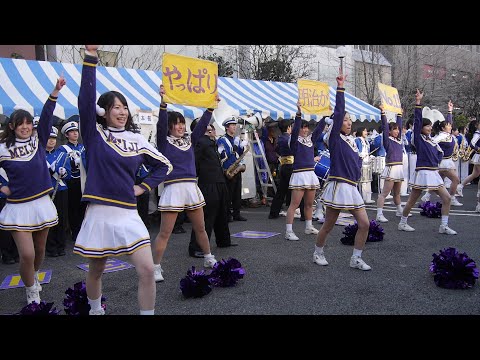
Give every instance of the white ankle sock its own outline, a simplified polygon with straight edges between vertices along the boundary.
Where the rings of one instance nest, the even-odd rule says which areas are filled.
[[[25,286],[26,290],[30,292],[36,290],[36,288],[35,284],[29,287]]]
[[[210,253],[206,254],[204,254],[204,258],[206,259],[210,258],[214,258],[214,256]]]
[[[140,315],[154,315],[154,309],[152,310],[140,310]]]
[[[97,299],[93,300],[87,297],[89,305],[90,305],[92,311],[96,311],[101,310],[101,294],[100,297]]]
[[[441,218],[441,224],[444,225],[448,225],[448,220],[449,216],[447,215],[442,215]]]
[[[324,249],[323,245],[322,247],[320,247],[316,245],[315,246],[315,253],[319,254],[323,254],[324,250],[322,249]]]
[[[313,227],[312,222],[312,220],[305,220],[306,229],[307,228],[311,228]]]
[[[403,214],[402,214],[400,222],[402,224],[406,224],[408,219],[408,217],[404,217]]]
[[[356,256],[361,257],[361,255],[363,251],[364,250],[360,250],[355,248],[353,250],[353,256]]]
[[[398,213],[402,213],[403,211],[402,205],[400,204],[398,205],[396,205],[397,211]]]
[[[383,208],[377,208],[377,216],[383,215]]]
[[[293,232],[292,224],[286,224],[286,232]]]

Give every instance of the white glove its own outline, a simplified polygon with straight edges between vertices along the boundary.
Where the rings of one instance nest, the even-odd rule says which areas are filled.
[[[60,167],[58,170],[58,172],[60,176],[60,178],[65,178],[67,175],[67,171],[64,167]]]
[[[240,144],[241,149],[242,148],[244,148],[248,145],[248,141],[246,140],[242,140]]]
[[[333,119],[330,118],[330,117],[326,117],[328,118],[325,118],[325,123],[329,125],[333,123]]]

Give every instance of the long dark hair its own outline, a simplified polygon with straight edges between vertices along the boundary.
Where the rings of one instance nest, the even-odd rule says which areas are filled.
[[[0,136],[0,143],[5,143],[8,148],[15,144],[16,140],[15,129],[25,121],[28,123],[33,123],[33,117],[28,111],[21,109],[14,111],[11,115],[9,121],[6,125],[6,128]],[[13,130],[11,129],[10,124],[13,124]]]
[[[120,93],[116,91],[110,91],[101,95],[97,102],[97,104],[104,109],[107,114],[113,107],[115,102],[115,98],[119,99],[119,100],[123,105],[129,107],[126,98]],[[129,108],[128,113],[127,121],[125,126],[125,130],[135,132],[139,132],[138,128],[133,122],[132,116]],[[102,117],[97,114],[97,122],[102,125],[103,129],[107,129],[106,118]]]
[[[362,137],[364,129],[365,130],[367,130],[366,127],[361,127],[357,129],[355,134],[357,138],[358,137]]]
[[[174,111],[169,111],[168,114],[168,129],[169,131],[172,130],[176,123],[181,123],[185,124],[186,122],[184,117],[181,113]]]
[[[438,121],[433,124],[433,129],[437,134],[445,129],[446,121]]]

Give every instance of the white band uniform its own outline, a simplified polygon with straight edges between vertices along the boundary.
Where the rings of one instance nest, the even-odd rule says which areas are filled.
[[[430,190],[436,190],[444,186],[444,182],[439,174],[437,170],[418,170],[420,171],[415,171],[415,173],[409,184],[413,189]]]
[[[395,182],[400,182],[404,181],[404,173],[403,164],[399,165],[387,165],[383,170],[380,177],[383,179],[388,180]]]
[[[99,258],[110,256],[117,256],[131,254],[140,249],[150,245],[150,235],[139,215],[137,209],[127,209],[114,206],[90,203],[87,208],[83,222],[74,247],[73,252],[84,257]]]
[[[326,186],[322,194],[321,199],[325,206],[330,207],[336,209],[344,209],[348,210],[357,209],[365,207],[363,199],[356,186],[345,182],[329,181]]]
[[[164,187],[164,189],[160,196],[158,207],[158,211],[167,211],[180,212],[184,210],[194,210],[205,206],[205,200],[201,191],[195,182],[176,182]]]
[[[32,232],[41,230],[52,227],[58,224],[58,217],[56,209],[49,195],[46,195],[31,201],[20,203],[6,203],[0,215],[0,229],[10,231],[23,231]]]
[[[290,179],[289,185],[289,189],[296,190],[294,189],[315,190],[320,188],[319,179],[313,170],[308,170],[310,171],[293,172]]]

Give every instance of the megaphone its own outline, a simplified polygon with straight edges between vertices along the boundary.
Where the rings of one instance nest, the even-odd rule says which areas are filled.
[[[258,129],[262,127],[263,125],[263,120],[261,114],[258,112],[251,116],[249,117],[244,120],[245,122],[251,124],[254,128]]]
[[[218,106],[213,112],[213,116],[216,122],[220,128],[223,128],[223,122],[229,118],[233,117],[235,113],[235,109],[234,109],[227,104],[226,101],[223,101],[219,102]]]

